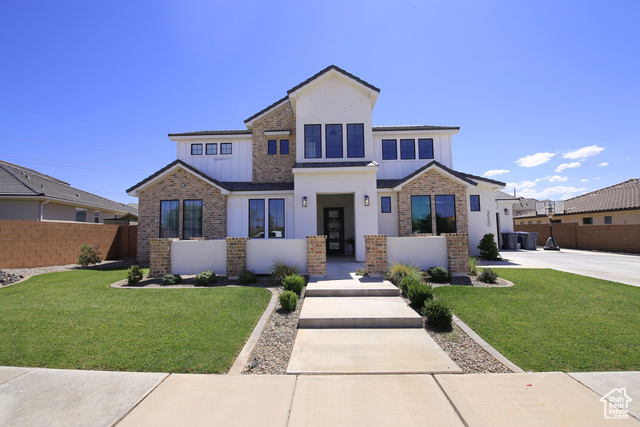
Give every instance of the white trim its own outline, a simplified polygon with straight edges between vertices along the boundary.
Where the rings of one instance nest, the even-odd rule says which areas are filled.
[[[272,190],[250,191],[241,191],[235,190],[230,192],[227,194],[234,196],[242,196],[263,195],[290,195],[294,194],[294,190]]]
[[[254,123],[256,121],[280,107],[289,101],[289,97],[282,99],[282,102],[280,102],[272,106],[263,112],[259,115],[253,118],[249,121],[244,122],[246,127],[251,130]],[[292,107],[295,115],[295,108]]]
[[[250,140],[252,137],[252,133],[248,133],[244,134],[235,134],[213,135],[196,135],[174,136],[170,136],[169,139],[176,142],[188,142],[193,141],[197,143],[201,143],[209,140],[217,142],[222,139],[222,140],[239,139]]]
[[[474,188],[476,187],[450,173],[435,165],[433,165],[421,171],[421,173],[417,174],[408,180],[393,188],[394,191],[400,191],[403,186],[411,182],[421,176],[428,171],[435,169],[439,173],[447,177],[452,180],[461,184],[467,189]]]
[[[206,179],[200,175],[186,168],[179,164],[177,164],[172,167],[161,174],[155,177],[151,180],[145,183],[139,187],[127,193],[130,196],[137,197],[139,196],[139,192],[153,185],[158,181],[163,178],[168,174],[174,172],[178,168],[179,168],[189,173],[207,183],[219,189],[222,194],[229,194],[229,191],[221,187],[215,183]]]
[[[414,135],[418,136],[429,135],[456,135],[460,130],[376,130],[372,128],[373,136],[382,136],[405,135]]]
[[[264,135],[269,136],[286,135],[290,135],[292,131],[288,130],[273,130],[271,131],[266,131],[265,130]]]
[[[293,168],[293,174],[302,174],[306,173],[310,174],[327,173],[335,174],[338,173],[377,173],[379,166],[377,165],[368,165],[364,167],[360,166],[356,167],[330,167],[308,168]]]

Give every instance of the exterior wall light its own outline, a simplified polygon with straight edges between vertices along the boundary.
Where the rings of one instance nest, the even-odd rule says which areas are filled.
[[[307,198],[308,197],[304,196],[302,198],[302,207],[307,207]]]
[[[507,215],[509,215],[509,211],[506,207],[504,210],[504,214]]]
[[[370,204],[370,199],[368,195],[365,195],[364,198],[364,202],[365,206],[369,206]]]

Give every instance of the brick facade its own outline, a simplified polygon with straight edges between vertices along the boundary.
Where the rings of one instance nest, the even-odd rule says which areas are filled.
[[[153,278],[160,278],[167,274],[171,273],[171,241],[176,241],[179,239],[149,238],[150,256],[150,269],[149,276]]]
[[[290,103],[287,102],[253,124],[253,148],[252,153],[253,157],[252,161],[253,183],[278,182],[294,182],[292,168],[296,158],[296,123]],[[280,140],[289,140],[289,154],[280,154]],[[277,140],[277,154],[268,154],[268,140]],[[289,130],[290,135],[265,135],[264,131]]]
[[[326,276],[326,235],[321,235],[319,236],[306,236],[307,246],[307,274],[310,276]]]
[[[446,237],[447,245],[448,265],[448,269],[451,275],[467,275],[469,270],[469,237],[467,233],[444,233],[441,235]]]
[[[455,195],[456,221],[457,233],[468,233],[467,200],[465,186],[434,170],[429,170],[424,173],[410,182],[404,185],[398,193],[398,208],[399,236],[404,237],[412,235],[411,207],[411,196],[416,195],[429,195],[431,200],[432,218],[432,230],[436,231],[435,206],[435,195]]]
[[[238,278],[241,272],[246,269],[246,243],[248,238],[244,237],[227,237],[226,240],[227,270],[226,274],[228,278]]]
[[[180,200],[179,229],[179,235],[182,236],[183,224],[183,200],[203,200],[202,234],[205,239],[222,239],[226,237],[227,215],[227,203],[226,196],[222,195],[219,189],[188,172],[180,168],[165,177],[150,187],[140,192],[138,212],[139,219],[138,236],[137,261],[144,264],[149,262],[149,239],[159,237],[160,204],[161,200]]]
[[[366,270],[370,276],[377,276],[384,275],[387,269],[387,235],[364,235],[365,240]]]

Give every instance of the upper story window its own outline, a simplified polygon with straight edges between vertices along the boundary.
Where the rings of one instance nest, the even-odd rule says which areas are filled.
[[[591,217],[583,217],[583,225],[592,225],[593,223],[593,218]]]
[[[478,195],[470,195],[470,210],[473,211],[479,211],[481,210],[480,205],[480,196]]]
[[[382,156],[383,160],[397,160],[397,142],[394,138],[389,140],[382,140]]]
[[[364,124],[347,124],[347,157],[352,158],[361,158],[365,156],[364,151]]]
[[[604,223],[607,224],[612,224],[612,216],[604,216]]]
[[[232,154],[232,143],[228,142],[230,143],[221,143],[220,146],[220,154],[223,155],[228,155]]]
[[[289,140],[280,140],[280,154],[289,154]]]
[[[268,140],[268,155],[277,154],[277,140]]]
[[[383,196],[385,197],[381,197],[381,212],[384,213],[391,213],[391,197]]]
[[[401,159],[415,159],[415,139],[401,139],[400,142]]]
[[[322,158],[322,148],[321,129],[321,125],[304,125],[305,148],[304,146],[305,154],[305,158]]]
[[[435,195],[436,215],[436,229],[438,234],[445,233],[456,233],[456,222],[455,199],[454,195]]]
[[[434,159],[433,148],[433,138],[428,139],[418,139],[418,143],[419,159]]]
[[[217,155],[217,150],[218,146],[217,143],[207,143],[206,146],[206,155]]]
[[[203,146],[200,142],[199,144],[191,144],[191,155],[202,155],[203,151]]]
[[[326,152],[326,158],[343,158],[343,148],[342,125],[340,124],[325,124]]]

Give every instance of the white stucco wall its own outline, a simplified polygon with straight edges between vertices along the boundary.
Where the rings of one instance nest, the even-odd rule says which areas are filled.
[[[397,199],[397,192],[378,192],[378,224],[379,234],[387,235],[389,237],[395,237],[399,236],[398,212]],[[381,197],[390,197],[391,201],[391,213],[382,213],[381,208]]]
[[[387,238],[387,261],[389,264],[398,263],[413,264],[425,270],[434,266],[440,266],[448,269],[448,263],[446,237],[440,236],[430,236],[426,237],[391,237]]]
[[[246,260],[247,264],[247,269],[257,274],[269,274],[272,270],[274,261],[281,261],[288,265],[297,268],[298,272],[302,274],[307,274],[307,246],[306,239],[249,239],[246,246],[247,254]]]
[[[258,193],[249,195],[243,194],[240,195],[236,194],[227,196],[227,237],[248,237],[249,231],[249,212],[248,207],[249,203],[249,199],[265,199],[265,221],[268,227],[268,199],[285,199],[285,238],[287,239],[295,237],[294,222],[294,216],[293,195],[291,192],[285,193],[277,193],[272,192],[268,193]]]
[[[477,247],[481,239],[486,233],[490,233],[494,234],[496,244],[499,244],[498,239],[498,235],[499,231],[496,216],[497,210],[495,196],[495,187],[486,186],[482,183],[477,186],[467,190],[468,215],[469,231],[469,250],[471,255],[475,256],[479,255],[479,251]],[[471,211],[470,195],[480,195],[480,211]]]
[[[226,240],[216,240],[194,241],[180,240],[171,243],[171,271],[173,274],[196,275],[206,270],[214,271],[218,275],[226,275]]]
[[[177,158],[183,161],[210,176],[221,181],[252,181],[252,142],[251,135],[247,135],[242,138],[224,137],[218,138],[182,140],[177,142]],[[232,155],[224,155],[220,154],[220,143],[232,143]],[[217,155],[206,155],[206,143],[217,143]],[[191,144],[202,144],[203,151],[203,155],[191,155]]]
[[[13,220],[22,220],[35,221],[39,220],[40,210],[40,201],[30,200],[0,199],[0,219]]]

